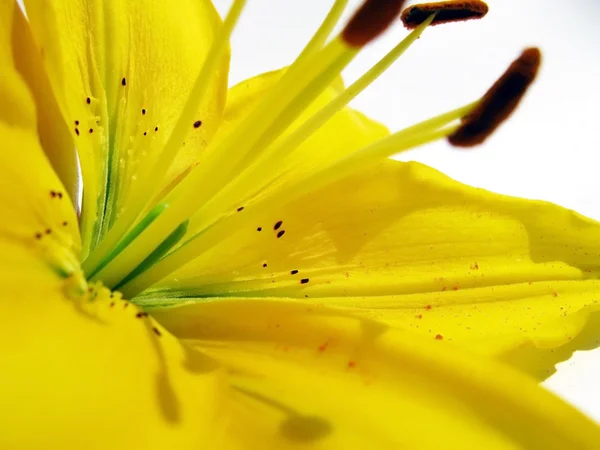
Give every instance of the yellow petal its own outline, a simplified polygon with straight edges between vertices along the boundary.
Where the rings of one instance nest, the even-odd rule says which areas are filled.
[[[1,153],[0,202],[4,214],[0,226],[0,281],[3,289],[0,304],[0,353],[2,357],[2,372],[0,376],[1,422],[0,448],[15,449],[60,448],[66,449],[208,448],[215,431],[222,380],[217,365],[207,358],[184,349],[178,341],[134,306],[116,297],[110,298],[107,289],[93,290],[78,298],[85,286],[77,265],[78,237],[75,212],[32,133],[0,123]]]
[[[14,105],[13,116],[3,106],[0,117],[0,203],[2,207],[0,226],[0,353],[3,357],[0,377],[1,422],[0,449],[27,449],[52,448],[71,449],[196,448],[210,447],[215,428],[222,380],[217,365],[205,357],[185,349],[173,337],[134,306],[102,289],[87,290],[79,268],[79,237],[76,214],[63,186],[52,169],[35,136],[35,113],[31,96],[5,53],[11,42],[4,40],[0,45],[3,68],[0,83],[0,98],[8,100],[2,105]],[[13,18],[12,3],[1,0],[0,19]],[[4,22],[0,34],[12,29]]]
[[[0,394],[2,399],[0,447],[14,449],[52,448],[83,449],[156,449],[167,448],[188,449],[211,448],[210,443],[217,430],[218,406],[221,402],[222,377],[216,363],[191,350],[186,350],[177,340],[128,302],[117,298],[108,298],[108,291],[100,292],[95,300],[83,299],[78,301],[65,298],[62,283],[41,272],[29,269],[27,273],[30,278],[18,284],[3,279],[3,301],[0,305],[0,348],[3,360]]]
[[[308,298],[398,327],[409,328],[431,340],[438,336],[483,353],[504,354],[530,341],[540,348],[558,347],[575,337],[585,323],[588,312],[600,309],[600,283],[597,279],[600,257],[600,227],[598,223],[551,204],[505,197],[460,184],[418,163],[387,162],[285,205],[273,205],[270,218],[255,223],[248,219],[246,227],[219,244],[176,273],[163,288],[149,293],[139,301],[156,302],[170,289],[169,296],[272,296]]]
[[[0,394],[2,400],[0,447],[14,449],[51,448],[94,449],[170,448],[185,449],[207,448],[216,430],[218,406],[221,401],[222,379],[216,363],[181,346],[177,340],[128,302],[117,298],[108,298],[108,291],[103,288],[95,299],[72,300],[65,297],[63,282],[41,271],[21,268],[30,278],[15,284],[3,279],[3,300],[0,304],[0,348],[3,360]]]
[[[33,40],[29,26],[20,8],[15,8],[13,15],[12,46],[16,68],[23,77],[35,100],[37,116],[37,131],[43,149],[47,155],[55,171],[61,180],[71,198],[77,200],[78,188],[78,172],[75,145],[70,131],[63,119],[47,76],[38,50]]]
[[[42,265],[57,273],[72,273],[79,254],[80,244],[76,214],[63,185],[51,168],[36,135],[36,113],[33,99],[26,84],[16,69],[11,46],[13,33],[18,33],[15,21],[18,17],[17,5],[11,0],[1,0],[0,5],[1,28],[0,37],[0,61],[2,65],[2,76],[0,80],[0,97],[2,104],[0,111],[0,167],[2,171],[0,178],[0,202],[3,211],[0,223],[0,253],[2,257],[0,269],[9,280],[11,271],[19,267],[18,261],[34,258],[37,265]]]
[[[124,205],[128,194],[138,181],[136,176],[144,165],[153,164],[170,134],[187,98],[221,22],[209,0],[187,0],[178,2],[176,8],[168,2],[145,0],[79,0],[72,2],[37,0],[27,0],[26,5],[33,33],[61,110],[75,140],[81,162],[84,185],[84,252],[95,244],[95,238],[106,231]],[[227,81],[228,57],[224,57],[196,117],[203,125],[196,129],[190,122],[190,132],[164,182],[166,183],[194,162],[217,127],[224,105]]]
[[[2,70],[0,73],[0,106],[0,120],[6,124],[28,128],[33,128],[35,125],[35,112],[30,93],[16,70],[14,70],[14,65],[13,53],[11,49],[13,37],[15,10],[18,7],[13,0],[0,0],[0,42],[0,64],[2,64]]]
[[[229,368],[233,392],[226,444],[216,448],[235,449],[307,448],[322,449],[443,449],[539,449],[598,448],[600,428],[526,377],[485,357],[475,357],[439,342],[420,339],[412,334],[390,329],[374,322],[341,315],[315,301],[289,301],[267,298],[231,299],[205,299],[176,308],[154,311],[158,319],[176,335],[215,358]]]

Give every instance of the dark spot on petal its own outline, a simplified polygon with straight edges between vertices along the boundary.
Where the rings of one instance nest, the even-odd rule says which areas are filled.
[[[262,231],[262,227],[258,227],[257,230],[258,232]]]
[[[435,339],[438,340],[443,340],[443,336],[440,334],[436,334]]]
[[[68,224],[68,222],[67,221],[63,221],[62,224],[62,226],[67,226]]]
[[[142,109],[141,111],[143,116],[144,115],[146,114],[146,109]]]
[[[158,127],[157,125],[154,130],[156,132],[157,132],[159,128]]]
[[[122,86],[126,86],[127,82],[126,83],[126,78],[122,78],[121,82]]]
[[[51,190],[50,192],[50,196],[53,198],[54,198],[58,195],[57,194],[55,191]]]
[[[294,275],[298,273],[298,270],[295,269],[290,271],[291,275]]]
[[[115,301],[111,302],[109,306],[111,307],[111,308],[115,306],[115,302],[113,302]]]
[[[91,104],[91,99],[92,98],[88,97],[86,98],[86,102],[88,105]]]
[[[35,234],[35,239],[37,239],[37,240],[41,239],[43,235],[41,234],[43,233],[38,232],[36,233]]]
[[[263,263],[262,266],[264,268],[266,268],[267,267],[267,263]]]
[[[162,335],[159,329],[155,327],[152,328],[152,329],[155,334],[160,337]]]
[[[303,278],[305,279],[301,279],[300,282],[302,284],[307,284],[309,282],[309,278]]]
[[[238,206],[237,211],[240,212],[245,208],[242,206],[240,207],[239,208]]]
[[[78,128],[75,128],[75,132],[77,136],[79,136],[79,132]]]
[[[63,197],[63,193],[61,192],[57,192],[57,197],[60,199],[64,198]]]
[[[52,233],[52,230],[49,228],[45,230],[45,233],[48,235]]]
[[[202,121],[198,120],[196,121],[195,121],[193,125],[195,127],[193,128],[198,128],[202,125]]]
[[[89,131],[90,134],[93,133],[94,129],[93,131],[93,128],[90,128]]]
[[[140,312],[136,314],[136,318],[144,318],[148,316],[148,313],[146,312]]]
[[[78,120],[74,120],[76,121],[74,122],[77,127],[79,125],[79,121]]]
[[[281,238],[285,233],[285,230],[280,230],[277,234],[277,238]]]
[[[278,230],[282,225],[283,221],[279,220],[281,221],[276,222],[274,226],[274,230]]]
[[[147,134],[147,132],[144,132],[143,135],[146,136]]]

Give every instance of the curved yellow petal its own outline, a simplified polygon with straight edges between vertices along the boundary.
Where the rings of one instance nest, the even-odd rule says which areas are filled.
[[[204,299],[175,308],[153,311],[158,319],[176,335],[228,367],[233,393],[225,444],[214,448],[235,449],[305,448],[318,449],[469,449],[473,448],[498,449],[596,449],[600,440],[600,427],[537,385],[535,381],[485,357],[476,357],[435,341],[424,340],[410,333],[390,329],[375,322],[345,315],[312,300],[248,299],[225,298],[216,300]]]
[[[2,65],[2,70],[0,73],[0,106],[0,121],[12,126],[18,126],[26,128],[34,128],[35,124],[35,111],[34,106],[31,100],[31,95],[18,72],[14,70],[15,64],[12,51],[13,31],[16,27],[14,23],[15,19],[17,6],[15,0],[0,0],[0,62]]]
[[[109,291],[100,287],[77,301],[65,297],[65,283],[40,270],[27,269],[27,278],[18,283],[3,282],[3,300],[0,304],[0,346],[3,367],[0,388],[2,401],[0,447],[14,449],[52,448],[83,449],[157,449],[168,448],[187,449],[210,448],[212,439],[218,434],[219,406],[222,402],[223,379],[217,364],[206,357],[184,347],[172,336],[133,305],[116,297],[109,297]]]
[[[13,38],[18,32],[18,6],[11,0],[1,0],[0,5],[0,60],[2,67],[0,82],[0,99],[2,103],[0,110],[0,167],[2,171],[0,178],[0,204],[2,208],[2,219],[0,223],[0,252],[2,259],[0,266],[3,275],[9,280],[11,271],[19,266],[18,262],[35,258],[36,263],[63,275],[74,272],[78,262],[80,243],[76,214],[67,192],[51,167],[38,139],[36,121],[36,110],[33,97],[17,69],[11,46]]]
[[[160,296],[259,296],[304,297],[397,327],[409,328],[429,339],[441,338],[484,353],[502,355],[530,342],[543,349],[562,346],[578,334],[590,312],[600,309],[600,282],[597,278],[600,265],[600,227],[598,223],[551,204],[501,196],[460,184],[420,164],[386,161],[376,167],[315,192],[286,205],[273,205],[270,217],[254,223],[249,220],[246,227],[178,271],[164,289],[149,292],[139,301],[160,302]]]
[[[0,224],[0,278],[2,289],[0,300],[0,349],[2,368],[0,379],[1,423],[0,448],[21,449],[50,448],[78,449],[187,448],[210,448],[212,439],[218,435],[218,411],[223,380],[217,364],[206,357],[183,347],[178,341],[135,306],[99,286],[87,287],[79,268],[79,236],[75,211],[64,189],[42,150],[35,132],[35,112],[26,85],[11,68],[12,62],[6,58],[3,66],[0,97],[22,109],[10,117],[0,116],[0,168],[0,203],[3,215]],[[0,3],[0,18],[8,17],[6,3]],[[0,44],[0,52],[8,47]]]
[[[16,7],[13,14],[12,47],[16,68],[23,77],[35,100],[37,117],[37,131],[43,149],[66,189],[71,199],[77,199],[78,191],[78,173],[76,151],[71,133],[64,120],[60,111],[46,73],[38,49],[33,40],[29,26],[20,8]]]
[[[142,168],[155,162],[175,124],[221,23],[217,13],[209,0],[187,0],[178,2],[176,8],[168,2],[145,0],[79,0],[71,2],[40,0],[26,0],[25,4],[33,33],[61,111],[75,141],[81,162],[84,185],[83,230],[85,253],[94,245],[98,235],[106,232],[124,206]],[[195,119],[203,123],[196,129],[190,122],[190,131],[163,183],[167,183],[194,162],[216,129],[224,106],[227,83],[228,55],[220,64]]]
[[[184,448],[195,449],[210,445],[214,436],[222,381],[217,365],[206,357],[184,349],[178,341],[134,306],[101,288],[92,286],[88,292],[78,265],[79,238],[75,212],[32,131],[0,122],[0,168],[0,202],[3,214],[0,224],[0,279],[2,287],[0,302],[0,349],[2,368],[0,387],[2,432],[0,436],[0,448],[20,449],[49,448],[81,449]],[[6,85],[0,83],[0,95],[7,96]]]

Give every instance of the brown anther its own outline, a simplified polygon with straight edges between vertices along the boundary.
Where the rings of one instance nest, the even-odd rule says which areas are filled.
[[[361,47],[365,45],[385,31],[388,27],[398,16],[404,4],[404,0],[365,0],[362,5],[350,20],[344,29],[341,35],[342,39],[349,45],[353,47]]]
[[[541,54],[539,48],[526,48],[486,93],[475,109],[462,119],[462,124],[448,139],[452,145],[462,147],[470,147],[482,143],[502,122],[506,120],[516,108],[527,90],[536,77],[541,61]]]
[[[487,4],[482,1],[475,0],[469,1],[447,1],[419,4],[411,6],[402,12],[401,19],[406,28],[413,29],[423,23],[430,15],[435,13],[436,15],[430,25],[436,25],[451,22],[464,21],[474,19],[479,19],[485,16],[489,9]]]

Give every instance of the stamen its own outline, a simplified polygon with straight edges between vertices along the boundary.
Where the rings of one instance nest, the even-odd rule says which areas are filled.
[[[229,236],[236,230],[249,226],[268,211],[272,204],[284,204],[322,186],[330,184],[356,171],[364,168],[366,164],[374,163],[394,154],[446,137],[454,132],[458,126],[441,127],[463,117],[472,110],[478,103],[471,103],[460,108],[453,110],[407,128],[358,151],[339,161],[334,162],[322,170],[296,183],[283,186],[271,195],[257,198],[247,208],[253,214],[245,215],[233,213],[225,216],[215,217],[213,221],[178,248],[138,277],[121,286],[121,290],[127,297],[132,298],[191,260],[207,251]]]
[[[346,26],[341,35],[342,39],[351,46],[356,47],[362,47],[385,31],[394,20],[399,15],[405,0],[366,0]]]
[[[262,157],[257,159],[253,165],[247,167],[234,178],[206,203],[198,213],[207,218],[212,217],[223,211],[223,206],[228,204],[228,199],[240,193],[237,187],[244,186],[252,179],[268,179],[272,169],[272,164],[279,159],[285,157],[289,158],[299,149],[301,144],[328,121],[334,115],[371,84],[397,60],[419,37],[434,17],[433,14],[422,24],[414,30],[366,73],[328,104],[283,140],[276,143],[264,151]],[[252,193],[247,193],[249,197]]]
[[[523,97],[527,89],[535,79],[541,62],[541,54],[539,48],[528,48],[515,60],[493,86],[489,89],[473,112],[464,117],[460,128],[447,139],[453,146],[470,147],[482,143],[501,123],[507,119],[516,108]]]
[[[322,48],[333,29],[339,20],[349,0],[336,0],[322,24],[298,57],[297,61],[302,59],[307,56],[314,53]]]
[[[431,25],[436,25],[451,22],[463,21],[482,18],[488,13],[488,5],[482,1],[476,0],[468,1],[448,1],[420,4],[411,6],[402,12],[401,19],[406,28],[412,29],[419,25],[432,14],[437,14]]]

